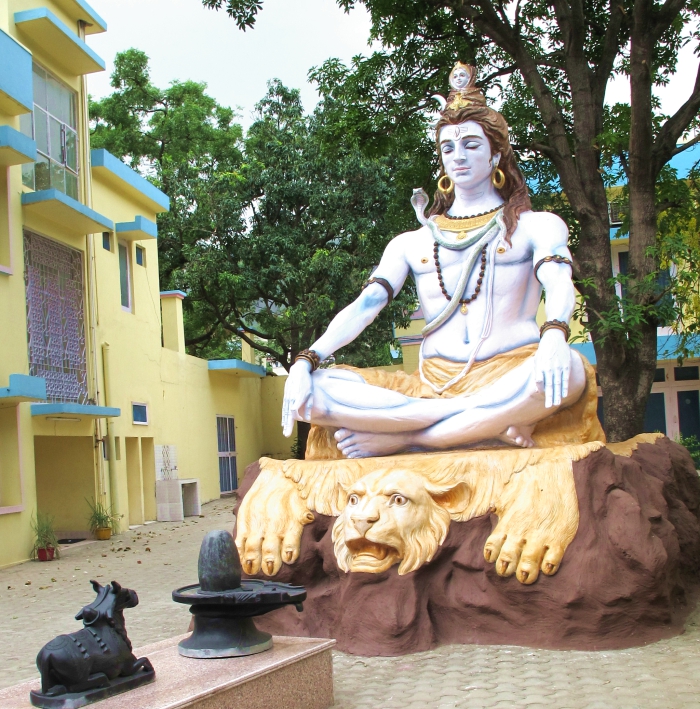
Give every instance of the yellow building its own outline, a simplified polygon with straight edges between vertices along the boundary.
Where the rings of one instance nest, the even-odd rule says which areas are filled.
[[[168,197],[107,151],[89,149],[86,74],[104,70],[104,62],[87,46],[86,35],[106,31],[106,24],[84,0],[0,0],[0,342],[0,567],[27,559],[33,543],[31,520],[36,510],[53,515],[59,537],[87,537],[88,499],[111,505],[126,527],[176,513],[181,489],[185,490],[185,508],[196,486],[202,503],[236,487],[236,473],[264,454],[288,456],[290,441],[282,438],[276,417],[283,381],[254,364],[251,351],[244,351],[244,360],[208,361],[185,355],[181,292],[159,292],[156,215],[169,209]],[[177,478],[176,488],[160,485],[160,478]]]

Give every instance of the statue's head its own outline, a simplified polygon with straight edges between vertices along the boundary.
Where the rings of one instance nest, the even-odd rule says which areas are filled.
[[[507,231],[506,237],[508,241],[516,228],[519,214],[531,208],[528,190],[524,179],[519,169],[510,142],[507,122],[500,113],[487,106],[485,97],[476,85],[476,69],[457,61],[450,75],[450,84],[454,91],[464,81],[457,94],[452,93],[436,125],[436,137],[440,166],[440,178],[448,173],[445,167],[451,144],[456,140],[470,140],[470,147],[476,151],[474,170],[448,175],[457,184],[483,179],[490,176],[497,167],[503,172],[505,183],[498,190],[505,203],[504,212],[504,221]],[[429,214],[444,214],[454,202],[454,192],[444,193],[438,190]]]

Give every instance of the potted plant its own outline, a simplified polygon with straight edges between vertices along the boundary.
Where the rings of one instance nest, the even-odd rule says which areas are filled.
[[[86,500],[90,508],[91,513],[88,519],[88,524],[90,530],[98,540],[109,540],[112,534],[118,526],[119,519],[119,515],[114,514],[111,507],[108,507],[99,501],[92,501]]]
[[[36,558],[40,561],[50,561],[60,557],[59,544],[54,528],[54,519],[51,515],[37,511],[36,518],[32,517],[31,526],[35,536],[34,545],[31,552],[31,557]]]

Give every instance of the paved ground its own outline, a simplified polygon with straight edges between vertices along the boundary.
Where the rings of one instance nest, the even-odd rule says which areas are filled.
[[[337,709],[481,709],[546,707],[550,709],[625,709],[630,708],[697,709],[700,705],[700,609],[689,618],[684,635],[639,649],[598,653],[545,651],[506,646],[445,646],[429,652],[397,658],[364,658],[336,653],[334,664]],[[207,530],[232,527],[232,500],[222,500],[203,506],[204,517],[180,523],[160,523],[144,526],[112,540],[69,548],[60,561],[49,563],[31,562],[0,571],[0,615],[4,620],[0,656],[0,688],[36,675],[34,659],[38,650],[50,637],[79,628],[72,616],[95,597],[87,580],[94,577],[104,583],[113,579],[138,591],[141,605],[126,612],[127,626],[135,647],[182,633],[189,621],[188,607],[175,604],[169,599],[172,588],[196,581],[196,563],[201,538]]]

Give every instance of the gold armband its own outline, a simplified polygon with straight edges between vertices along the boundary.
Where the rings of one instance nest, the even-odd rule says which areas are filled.
[[[534,274],[537,279],[537,273],[540,267],[545,263],[552,262],[560,264],[564,264],[568,265],[573,268],[572,261],[568,258],[563,256],[557,255],[550,255],[552,256],[547,256],[539,260],[536,264],[534,268]]]
[[[382,286],[386,290],[388,297],[388,301],[387,305],[391,303],[394,297],[393,287],[391,285],[388,280],[380,277],[370,277],[365,283],[362,288],[363,290],[369,285],[373,283],[377,283]]]

